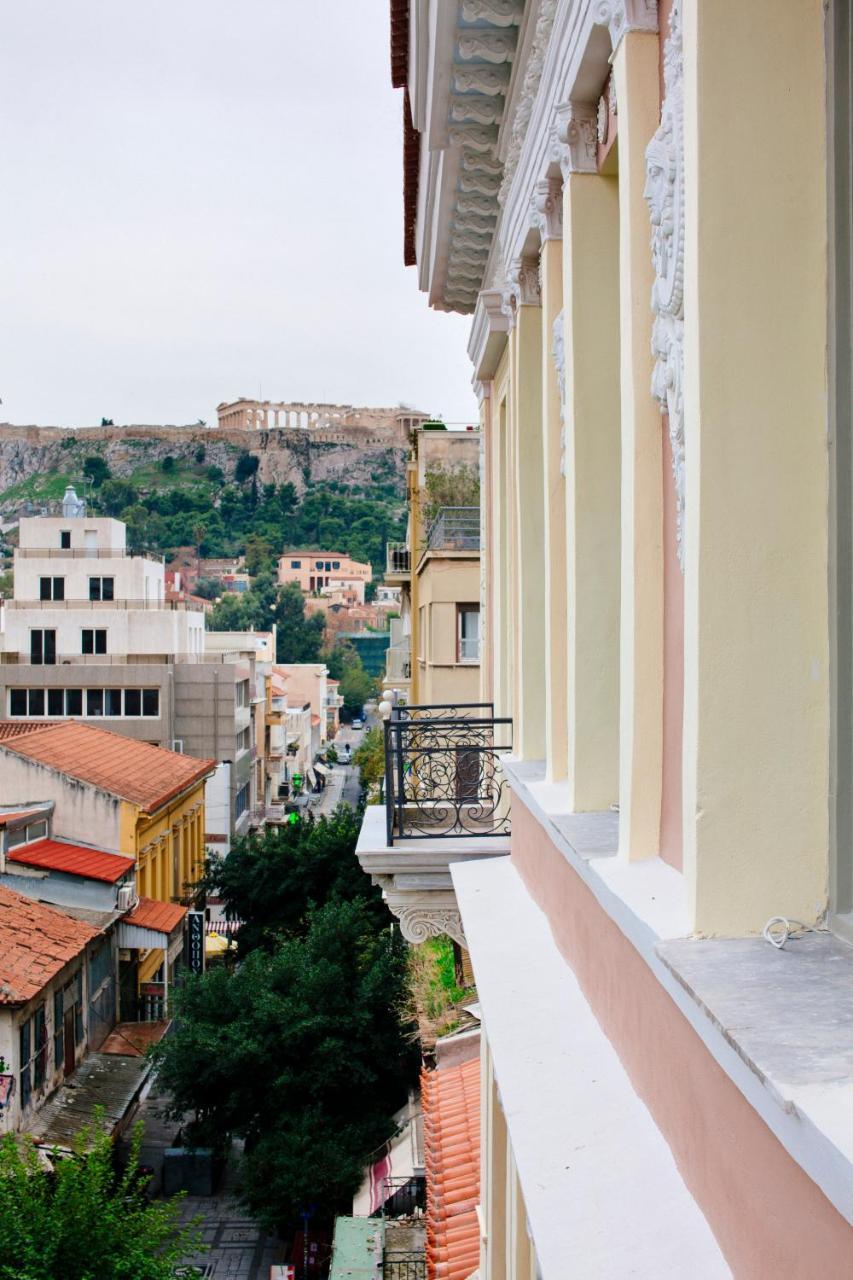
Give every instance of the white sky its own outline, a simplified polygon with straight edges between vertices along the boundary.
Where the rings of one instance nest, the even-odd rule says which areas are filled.
[[[402,267],[402,94],[390,87],[387,0],[4,0],[0,30],[0,151],[3,187],[0,244],[0,419],[20,423],[85,425],[109,416],[119,423],[215,421],[215,403],[241,396],[373,404],[409,403],[455,422],[475,417],[465,346],[470,320],[431,311],[417,288],[415,269]]]

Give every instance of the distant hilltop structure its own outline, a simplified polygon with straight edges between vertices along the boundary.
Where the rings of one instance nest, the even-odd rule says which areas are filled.
[[[264,401],[241,398],[233,402],[217,405],[218,427],[235,430],[318,429],[355,427],[370,428],[390,428],[396,432],[407,432],[430,420],[430,415],[402,405],[392,408],[374,408],[318,403]]]

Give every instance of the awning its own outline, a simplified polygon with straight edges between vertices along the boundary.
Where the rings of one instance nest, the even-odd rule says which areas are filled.
[[[314,766],[313,766],[317,773],[324,777],[329,775],[330,771],[329,768],[320,762],[315,762]]]
[[[179,952],[182,942],[184,922],[188,908],[175,904],[164,904],[145,898],[139,898],[135,909],[119,922],[116,932],[119,947],[133,949],[168,949],[172,959],[172,951]]]
[[[131,1117],[152,1065],[147,1057],[94,1053],[84,1058],[68,1082],[60,1087],[37,1112],[27,1130],[40,1143],[69,1148],[78,1132],[92,1124],[93,1111],[98,1105],[104,1109],[104,1121],[112,1134],[120,1133]]]
[[[415,1178],[423,1176],[424,1169],[422,1147],[422,1117],[417,1099],[414,1095],[408,1104],[397,1112],[394,1118],[399,1131],[388,1141],[368,1168],[363,1182],[353,1201],[353,1213],[357,1216],[369,1217],[373,1214],[404,1185]]]

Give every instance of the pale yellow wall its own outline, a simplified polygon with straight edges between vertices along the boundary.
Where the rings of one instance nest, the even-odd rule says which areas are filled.
[[[417,572],[419,605],[423,609],[422,620],[425,624],[421,636],[423,657],[417,659],[419,696],[424,704],[437,704],[478,701],[480,681],[479,664],[457,662],[457,606],[461,604],[478,605],[480,598],[480,557],[472,558],[452,551],[426,554]]]
[[[781,5],[772,0],[716,0],[712,5],[689,0],[684,4],[686,184],[685,340],[686,494],[684,796],[685,871],[700,932],[758,931],[771,913],[814,921],[827,905],[829,746],[826,382],[827,290],[824,13],[821,0]],[[743,134],[743,85],[750,85],[748,145],[736,144]]]

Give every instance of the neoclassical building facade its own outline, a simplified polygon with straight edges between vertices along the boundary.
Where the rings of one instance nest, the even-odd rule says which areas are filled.
[[[851,3],[840,0],[392,0],[392,80],[403,89],[405,252],[432,307],[471,315],[469,353],[482,414],[483,546],[481,700],[514,724],[503,771],[511,794],[511,854],[449,867],[484,1017],[480,1278],[847,1275],[853,1244],[853,645],[851,501]]]

